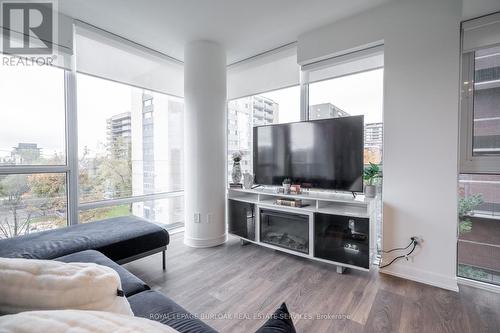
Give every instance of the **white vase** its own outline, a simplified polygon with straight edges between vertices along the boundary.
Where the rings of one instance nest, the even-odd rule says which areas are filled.
[[[234,161],[233,164],[232,175],[231,173],[233,184],[237,184],[240,183],[242,174],[241,175],[241,171],[240,162],[238,162]]]

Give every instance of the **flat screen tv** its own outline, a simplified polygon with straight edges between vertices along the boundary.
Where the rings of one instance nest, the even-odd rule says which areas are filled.
[[[293,184],[299,184],[304,187],[359,192],[363,190],[362,174],[363,176],[364,116],[351,116],[347,117],[282,124],[259,126],[253,128],[253,167],[255,175],[255,183],[262,185],[281,185],[285,178],[290,178]]]

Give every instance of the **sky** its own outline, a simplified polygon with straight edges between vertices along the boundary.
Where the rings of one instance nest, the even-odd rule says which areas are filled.
[[[46,68],[38,66],[28,67],[19,66],[15,67],[0,66],[0,157],[7,156],[18,143],[37,143],[44,155],[49,156],[55,152],[63,152],[65,141],[64,87],[64,71],[57,68]],[[78,123],[78,131],[80,152],[84,146],[95,150],[98,142],[106,142],[106,119],[114,115],[131,110],[131,92],[134,88],[121,84],[80,74],[77,79]],[[311,105],[330,102],[352,115],[364,114],[366,123],[382,121],[383,97],[383,69],[362,73],[310,84],[309,95]],[[279,103],[280,122],[300,121],[300,90],[297,86],[261,94]]]
[[[383,106],[383,69],[375,70],[318,82],[309,84],[309,104],[312,105],[326,103],[330,103],[342,109],[351,115],[365,115],[365,123],[382,122]],[[287,122],[300,121],[300,88],[297,86],[289,88],[261,94],[260,95],[271,99],[279,104],[279,123]]]

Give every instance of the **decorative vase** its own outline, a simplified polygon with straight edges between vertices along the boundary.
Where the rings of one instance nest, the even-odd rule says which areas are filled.
[[[251,189],[253,185],[253,181],[254,177],[253,175],[247,172],[246,171],[243,175],[243,187],[246,189]]]
[[[376,194],[376,186],[374,185],[365,185],[365,197],[368,198],[375,198]]]
[[[231,173],[233,184],[239,184],[241,180],[242,173],[241,172],[240,162],[234,161],[233,164],[232,175]]]

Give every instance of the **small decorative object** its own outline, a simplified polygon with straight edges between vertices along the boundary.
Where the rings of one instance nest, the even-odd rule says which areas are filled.
[[[292,194],[300,194],[301,192],[301,185],[295,184],[293,185],[291,185],[290,190]]]
[[[235,184],[231,183],[230,182],[229,187],[232,189],[239,189],[243,188],[242,184],[240,183]]]
[[[370,162],[370,165],[364,169],[363,178],[365,181],[365,196],[368,198],[374,198],[376,195],[376,187],[374,183],[375,180],[382,177],[382,173],[379,165]]]
[[[242,158],[242,153],[240,152],[236,152],[232,154],[233,165],[232,174],[231,174],[234,185],[240,183],[242,174],[241,173],[241,169],[240,162]]]
[[[291,182],[292,181],[288,178],[285,178],[282,183],[282,184],[284,191],[285,194],[290,194]]]
[[[253,185],[254,176],[248,172],[245,172],[243,175],[243,187],[246,189],[251,189]]]

